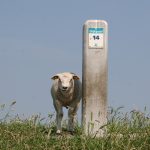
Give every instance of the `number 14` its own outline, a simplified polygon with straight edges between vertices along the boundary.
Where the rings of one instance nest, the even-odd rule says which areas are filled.
[[[99,35],[95,36],[96,35],[93,36],[94,40],[99,40],[100,39]]]

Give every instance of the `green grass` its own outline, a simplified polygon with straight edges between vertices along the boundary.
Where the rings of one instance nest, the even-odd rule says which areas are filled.
[[[28,119],[20,119],[18,115],[12,118],[9,111],[4,117],[0,117],[0,150],[150,150],[150,119],[148,114],[142,112],[134,110],[128,113],[122,113],[121,108],[115,110],[110,108],[108,115],[108,123],[106,126],[107,130],[107,134],[100,138],[96,138],[85,136],[81,129],[77,124],[74,135],[69,134],[66,130],[66,126],[64,123],[63,131],[62,135],[55,135],[56,127],[51,114],[47,121],[43,123],[44,118],[41,118],[40,115],[35,115]],[[4,111],[4,106],[1,105],[0,112]]]

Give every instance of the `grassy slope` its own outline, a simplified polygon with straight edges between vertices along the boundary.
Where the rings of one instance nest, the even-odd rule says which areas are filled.
[[[137,111],[133,111],[127,114],[122,114],[117,110],[110,110],[107,127],[107,134],[102,138],[94,138],[85,136],[82,132],[82,130],[80,127],[76,127],[75,134],[73,135],[69,134],[64,128],[63,134],[59,136],[55,134],[56,129],[54,123],[52,122],[49,124],[41,124],[40,119],[36,116],[31,119],[22,120],[17,118],[15,118],[9,122],[1,119],[0,124],[0,150],[58,150],[63,150],[61,149],[68,150],[150,150],[150,118],[143,113]]]

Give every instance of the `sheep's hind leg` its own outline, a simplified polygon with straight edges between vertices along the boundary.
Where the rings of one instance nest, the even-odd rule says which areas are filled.
[[[72,133],[74,132],[75,123],[76,117],[77,112],[79,104],[77,104],[73,107],[74,106],[69,107],[68,114],[68,131]]]

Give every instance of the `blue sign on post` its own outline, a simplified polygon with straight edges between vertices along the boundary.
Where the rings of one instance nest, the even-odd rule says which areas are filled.
[[[104,44],[104,35],[103,31],[104,33],[104,28],[90,28],[88,29],[89,39],[89,43],[88,41],[89,45],[89,48],[103,48]]]

